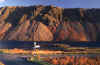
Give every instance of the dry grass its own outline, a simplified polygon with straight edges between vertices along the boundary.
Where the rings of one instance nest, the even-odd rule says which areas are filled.
[[[20,49],[14,48],[16,49],[0,49],[1,52],[4,53],[17,54],[26,54],[37,53],[35,51],[31,50],[26,50]],[[38,53],[41,54],[59,54],[63,52],[61,51],[55,51],[43,50],[39,50]]]
[[[66,57],[62,57],[58,58],[60,57],[54,58],[48,58],[44,60],[52,64],[57,65],[100,65],[100,57],[90,58],[91,57],[78,56],[74,57],[76,56],[64,56]]]

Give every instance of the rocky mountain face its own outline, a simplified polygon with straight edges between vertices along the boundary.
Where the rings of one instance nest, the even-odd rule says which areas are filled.
[[[100,39],[100,33],[99,35],[100,29],[100,13],[100,9],[85,9],[75,8],[71,9],[71,8],[66,9],[58,7],[50,6],[41,6],[42,5],[38,6],[22,7],[4,7],[0,8],[0,40],[13,40],[30,41],[99,41]]]

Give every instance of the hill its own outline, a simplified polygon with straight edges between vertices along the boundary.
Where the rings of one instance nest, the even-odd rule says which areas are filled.
[[[70,8],[66,9],[58,7],[50,6],[45,6],[39,5],[39,6],[21,7],[4,7],[0,8],[0,40],[12,40],[29,41],[99,41],[100,39],[100,33],[99,35],[100,29],[100,23],[99,25],[100,17],[100,9],[92,9],[74,8]]]

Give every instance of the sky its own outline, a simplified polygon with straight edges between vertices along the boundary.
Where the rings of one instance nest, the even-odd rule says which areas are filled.
[[[100,8],[100,0],[0,0],[0,7],[5,6],[24,6],[37,5],[52,5],[61,7],[66,8]]]

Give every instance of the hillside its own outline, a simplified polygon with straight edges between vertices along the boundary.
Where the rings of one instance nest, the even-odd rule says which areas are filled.
[[[21,7],[4,7],[0,8],[0,40],[13,40],[30,41],[98,41],[100,40],[100,36],[99,31],[100,33],[100,23],[99,25],[100,19],[100,9],[84,9],[76,8],[70,9],[72,8],[66,9],[58,7],[50,6],[44,6],[40,5],[40,6]]]

